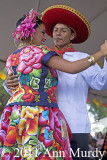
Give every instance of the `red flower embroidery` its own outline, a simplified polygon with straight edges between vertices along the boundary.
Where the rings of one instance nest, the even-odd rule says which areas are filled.
[[[27,86],[28,85],[23,85],[24,89],[25,89],[25,93],[22,97],[22,98],[24,101],[25,102],[31,102],[35,99],[35,95],[40,94],[32,88]]]
[[[6,146],[13,146],[13,145],[16,141],[17,134],[17,130],[18,126],[14,127],[15,126],[9,126],[7,133],[7,134],[4,144]]]
[[[12,154],[8,152],[6,153],[4,153],[3,157],[2,155],[2,160],[6,160],[10,159],[11,160],[15,160],[15,153],[14,150]],[[20,160],[22,159],[20,157],[20,159],[18,158]]]
[[[56,98],[54,92],[56,88],[56,86],[52,86],[52,88],[50,88],[46,91],[50,97],[50,98],[54,104],[55,102],[56,104]]]
[[[13,54],[12,57],[12,66],[17,66],[19,63],[19,53],[15,54]]]

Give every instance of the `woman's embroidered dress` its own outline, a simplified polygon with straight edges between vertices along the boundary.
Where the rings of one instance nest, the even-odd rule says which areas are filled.
[[[66,121],[64,117],[60,111],[56,102],[56,98],[54,93],[58,82],[57,78],[57,74],[54,69],[50,68],[45,65],[52,55],[53,57],[57,53],[44,46],[34,46],[32,45],[19,49],[10,55],[7,60],[6,65],[7,72],[9,73],[13,72],[19,76],[19,85],[16,90],[13,91],[13,94],[9,100],[4,110],[2,115],[2,119],[0,129],[0,159],[3,160],[52,160],[68,160],[72,159],[70,153],[70,146],[68,132],[68,128]]]

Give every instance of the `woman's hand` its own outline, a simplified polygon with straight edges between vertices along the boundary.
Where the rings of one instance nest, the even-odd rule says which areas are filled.
[[[7,88],[13,90],[17,89],[17,88],[19,84],[19,82],[18,75],[13,75],[13,73],[9,73],[11,74],[8,74],[6,81],[6,84]]]

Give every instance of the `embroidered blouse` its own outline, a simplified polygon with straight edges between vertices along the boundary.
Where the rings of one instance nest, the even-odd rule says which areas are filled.
[[[19,76],[19,84],[18,88],[14,91],[12,96],[9,100],[7,104],[7,105],[11,105],[15,104],[20,105],[41,106],[54,107],[58,107],[58,106],[56,102],[56,98],[54,92],[56,88],[58,82],[57,79],[57,73],[54,69],[50,68],[45,65],[51,57],[51,56],[56,55],[58,54],[45,46],[37,46],[31,45],[33,46],[28,46],[21,49],[19,49],[10,55],[7,60],[6,65],[7,72],[9,73],[13,72]]]

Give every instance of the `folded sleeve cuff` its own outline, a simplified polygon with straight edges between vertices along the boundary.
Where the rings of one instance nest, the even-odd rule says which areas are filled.
[[[51,57],[55,55],[59,56],[58,55],[55,51],[50,51],[42,57],[41,62],[42,64],[46,64]]]
[[[7,88],[6,83],[6,79],[3,84],[4,89],[8,92],[6,93],[9,93],[12,97],[12,90]]]

